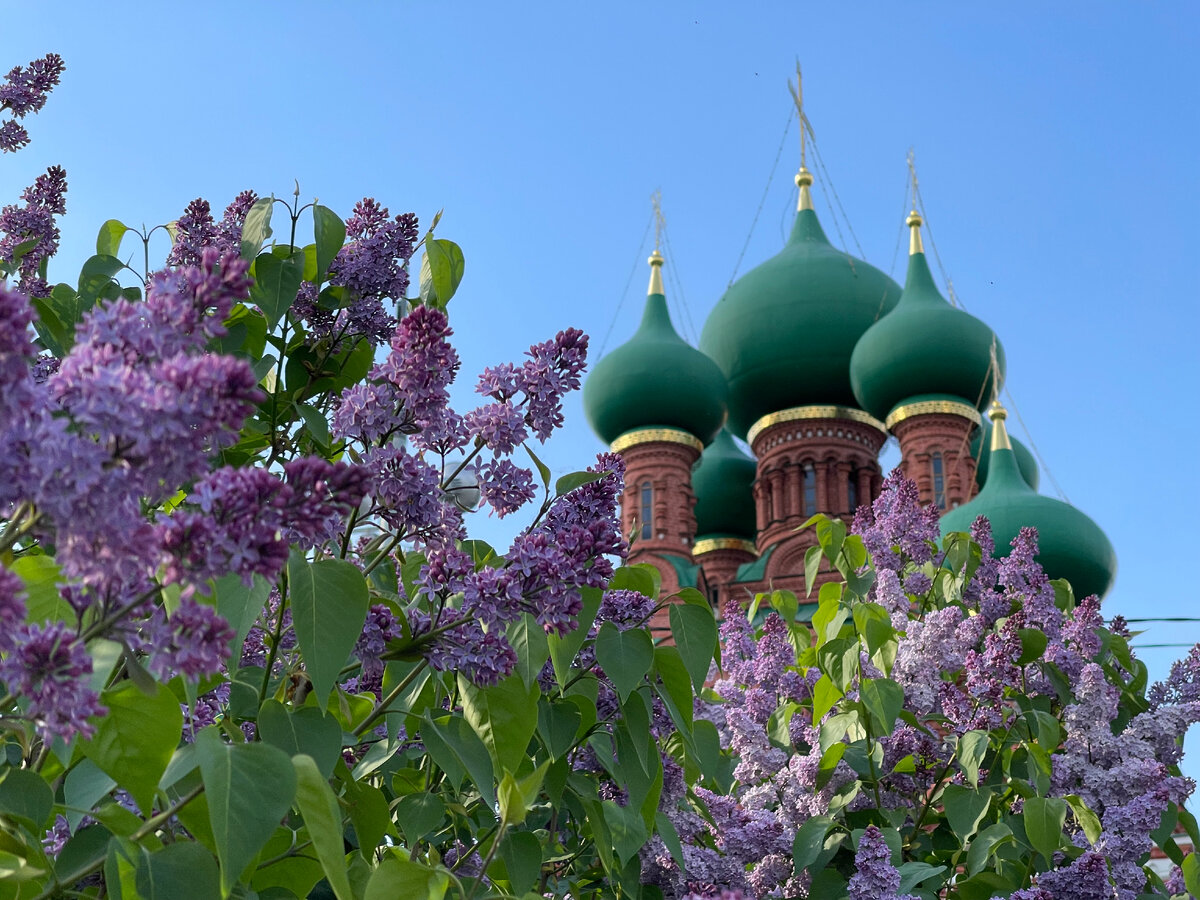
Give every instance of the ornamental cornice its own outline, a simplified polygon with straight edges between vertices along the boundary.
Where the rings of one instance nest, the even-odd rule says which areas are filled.
[[[708,538],[695,541],[691,548],[693,557],[697,557],[703,554],[719,550],[739,550],[749,553],[755,557],[759,556],[756,545],[752,541],[735,538],[725,537],[723,538]]]
[[[942,399],[915,402],[896,407],[888,416],[885,422],[885,426],[889,431],[897,424],[905,420],[918,416],[934,414],[942,414],[953,415],[964,418],[978,426],[982,421],[980,414],[974,407],[965,402]]]
[[[690,434],[679,429],[667,428],[646,428],[628,432],[620,436],[612,442],[610,449],[615,453],[620,453],[631,447],[647,443],[670,443],[677,444],[694,449],[697,453],[701,453],[704,448],[703,443]]]
[[[886,434],[887,427],[866,412],[855,408],[833,405],[811,405],[786,409],[763,416],[752,425],[747,434],[747,443],[752,445],[757,437],[765,430],[775,425],[795,421],[819,419],[830,419],[848,421],[866,425]]]

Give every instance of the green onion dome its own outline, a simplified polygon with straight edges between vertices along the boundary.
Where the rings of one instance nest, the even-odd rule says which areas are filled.
[[[583,400],[586,417],[597,435],[609,445],[627,431],[648,427],[666,427],[684,430],[706,445],[712,442],[725,422],[728,389],[722,372],[713,361],[683,340],[671,324],[661,280],[662,257],[656,249],[650,258],[651,272],[650,288],[641,324],[631,339],[599,360],[584,383]]]
[[[894,310],[869,328],[854,348],[849,371],[854,394],[862,408],[880,420],[885,420],[893,410],[920,395],[934,394],[956,398],[982,412],[995,396],[1004,378],[1005,355],[991,328],[962,309],[955,308],[941,295],[933,281],[920,236],[921,217],[914,211],[907,220],[910,227],[910,255],[905,287]]]
[[[895,305],[900,293],[899,285],[881,271],[831,246],[814,212],[809,189],[813,178],[804,168],[796,178],[801,190],[799,208],[790,238],[783,250],[733,283],[706,320],[699,347],[717,362],[729,382],[730,429],[743,439],[753,424],[765,415],[798,406],[825,404],[857,406],[850,384],[849,363],[856,342],[869,327]]]
[[[970,446],[970,453],[977,460],[976,483],[981,489],[986,483],[990,456],[992,424],[985,418],[981,428],[977,430]],[[1010,436],[1009,439],[1022,477],[1031,488],[1036,491],[1040,484],[1040,473],[1034,455],[1028,447],[1017,439]]]
[[[1011,542],[1023,527],[1032,526],[1038,530],[1038,560],[1050,578],[1062,578],[1070,582],[1077,598],[1097,593],[1101,598],[1109,591],[1115,578],[1117,563],[1113,547],[1104,533],[1093,520],[1069,504],[1036,493],[1023,478],[1004,423],[1006,411],[997,404],[991,410],[993,424],[990,465],[986,484],[973,501],[948,512],[941,518],[941,533],[968,530],[975,518],[982,514],[990,520],[995,546],[994,555],[998,557],[1008,554]]]
[[[753,493],[753,483],[756,477],[756,461],[740,449],[727,429],[722,429],[694,466],[692,474],[692,489],[697,498],[695,509],[697,525],[697,540],[725,537],[738,538],[753,541],[756,534],[756,508]]]

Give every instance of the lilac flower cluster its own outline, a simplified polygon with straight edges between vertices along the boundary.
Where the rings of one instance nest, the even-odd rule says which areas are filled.
[[[352,216],[346,222],[347,243],[341,249],[329,267],[330,283],[346,288],[355,298],[379,300],[386,299],[398,300],[404,298],[409,284],[408,262],[413,252],[418,232],[418,219],[413,213],[400,214],[391,219],[388,209],[371,198],[365,198],[355,206]]]
[[[229,653],[229,644],[236,632],[212,607],[198,603],[193,596],[186,596],[169,616],[164,609],[157,610],[141,630],[141,648],[149,652],[150,659],[147,669],[165,682],[177,674],[191,680],[218,673]]]
[[[68,741],[77,735],[90,736],[95,730],[89,719],[105,712],[96,693],[90,688],[87,677],[92,673],[92,660],[84,644],[66,623],[23,625],[0,633],[0,679],[10,695],[21,698],[27,716],[34,724],[39,734],[48,741],[56,736]],[[10,600],[8,614],[14,613]]]
[[[855,858],[855,874],[851,877],[848,887],[850,900],[918,900],[911,895],[898,895],[901,875],[891,861],[891,852],[880,829],[874,825],[868,825],[860,839]]]
[[[58,54],[51,53],[29,63],[27,67],[17,66],[8,72],[0,89],[0,111],[8,111],[12,117],[0,125],[0,152],[15,152],[28,144],[30,139],[27,130],[17,121],[30,113],[39,111],[44,107],[47,94],[58,84],[65,65]]]
[[[871,555],[876,571],[887,569],[900,572],[905,558],[918,565],[931,561],[940,533],[937,507],[920,505],[915,482],[904,477],[898,467],[885,479],[880,496],[870,505],[859,506],[850,531],[863,537],[864,544]]]
[[[247,190],[240,193],[227,207],[220,222],[214,221],[209,202],[199,197],[188,204],[183,214],[173,225],[172,231],[173,245],[166,261],[169,266],[200,266],[205,248],[215,248],[218,252],[240,251],[242,231],[247,213],[258,197],[254,191]]]
[[[66,171],[58,166],[52,166],[21,194],[24,205],[8,204],[0,210],[0,260],[8,269],[19,273],[17,289],[28,296],[42,298],[49,296],[50,288],[38,273],[42,263],[57,252],[60,235],[55,216],[65,214]],[[24,254],[18,260],[18,249]]]

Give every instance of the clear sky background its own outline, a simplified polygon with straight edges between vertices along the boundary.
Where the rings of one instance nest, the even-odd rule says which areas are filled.
[[[736,269],[742,273],[781,249],[793,210],[799,135],[793,122],[752,234],[792,104],[785,85],[798,57],[804,68],[806,111],[854,238],[839,216],[845,248],[903,280],[906,152],[914,147],[932,241],[963,305],[996,329],[1007,351],[1009,387],[1028,434],[1012,415],[1013,434],[1036,445],[1054,480],[1043,471],[1042,492],[1061,491],[1107,531],[1121,564],[1106,614],[1200,617],[1194,566],[1200,534],[1197,474],[1200,305],[1196,271],[1200,80],[1200,12],[1192,3],[621,3],[487,4],[260,2],[235,3],[6,3],[4,68],[55,50],[65,58],[67,71],[43,112],[27,121],[33,144],[0,160],[0,201],[9,202],[49,164],[64,164],[70,184],[62,247],[50,280],[74,281],[104,219],[153,224],[176,219],[190,199],[204,195],[218,211],[243,187],[287,197],[295,186],[345,216],[364,194],[428,221],[444,207],[439,234],[463,245],[467,275],[450,309],[462,358],[462,409],[477,372],[570,325],[612,350],[637,327],[648,270],[650,195],[660,188],[667,225],[668,294],[678,329],[693,340]],[[584,467],[600,449],[575,396],[567,406],[567,425],[544,455],[558,474]],[[1200,623],[1150,623],[1140,644],[1200,641]],[[829,183],[819,173],[814,198],[827,233],[838,244]],[[1142,650],[1155,678],[1186,648]],[[478,534],[502,542],[513,528],[480,514]]]

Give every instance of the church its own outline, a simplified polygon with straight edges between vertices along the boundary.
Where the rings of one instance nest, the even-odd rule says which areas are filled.
[[[1066,578],[1078,597],[1107,594],[1116,576],[1116,556],[1106,535],[1090,518],[1070,504],[1038,493],[1038,469],[1032,452],[1007,434],[1005,410],[996,401],[1005,377],[1004,345],[987,324],[946,299],[935,284],[925,253],[914,193],[907,273],[903,287],[879,270],[831,245],[813,208],[814,177],[804,164],[803,133],[807,124],[801,107],[801,165],[795,179],[800,193],[794,226],[783,249],[734,281],[708,317],[696,348],[680,338],[668,315],[659,249],[650,257],[649,289],[640,326],[630,340],[598,360],[584,385],[584,409],[594,432],[624,459],[627,469],[622,515],[633,563],[650,563],[662,574],[663,596],[689,586],[701,591],[715,604],[746,603],[758,592],[786,588],[805,601],[804,558],[817,537],[801,525],[817,512],[849,522],[858,506],[877,498],[884,478],[879,456],[890,436],[898,441],[903,473],[917,484],[921,501],[941,510],[942,532],[965,531],[979,514],[991,520],[997,555],[1004,555],[1021,526],[1035,526],[1039,533],[1039,560],[1051,578]],[[816,584],[837,576],[822,571]]]

